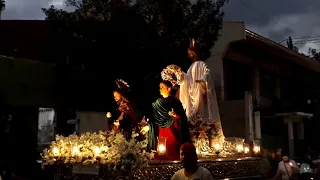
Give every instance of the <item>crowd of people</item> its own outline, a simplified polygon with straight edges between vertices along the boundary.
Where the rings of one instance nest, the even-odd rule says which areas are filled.
[[[290,158],[287,153],[284,152],[280,148],[274,151],[262,150],[261,155],[260,168],[262,176],[263,174],[263,179],[268,180],[266,179],[281,180],[301,180],[320,179],[320,156],[314,156],[314,153],[305,153],[303,156],[295,158]]]

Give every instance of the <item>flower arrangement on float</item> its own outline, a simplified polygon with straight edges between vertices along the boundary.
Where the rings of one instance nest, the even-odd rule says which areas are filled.
[[[50,165],[57,165],[61,164],[66,165],[73,165],[77,164],[84,165],[105,165],[112,166],[114,170],[125,171],[133,171],[141,168],[147,166],[154,157],[154,152],[146,152],[147,140],[141,141],[137,141],[136,138],[137,134],[133,133],[132,139],[128,140],[120,133],[113,131],[109,132],[87,133],[78,136],[76,135],[72,135],[65,137],[57,135],[56,140],[52,142],[50,147],[44,150],[42,155],[43,161],[43,167]]]
[[[221,139],[217,133],[218,132],[217,128],[222,128],[216,126],[214,122],[203,121],[201,120],[195,120],[197,121],[190,122],[189,125],[190,134],[200,156],[215,155],[215,154],[224,157],[243,156],[247,156],[251,155],[250,151],[255,154],[258,154],[260,151],[260,145],[258,141],[253,142],[254,146],[251,151],[248,144],[244,143],[244,139],[240,138],[225,138],[223,142],[219,141]]]

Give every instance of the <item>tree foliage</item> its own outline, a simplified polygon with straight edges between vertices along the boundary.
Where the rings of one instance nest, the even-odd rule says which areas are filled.
[[[309,48],[308,53],[309,57],[313,58],[320,61],[320,52],[315,49],[311,48]]]
[[[127,0],[67,0],[66,3],[69,8],[75,9],[71,13],[53,6],[43,10],[49,23],[53,26],[56,34],[55,40],[60,42],[61,47],[53,47],[56,52],[60,52],[62,58],[68,56],[68,59],[74,63],[80,63],[89,66],[97,63],[101,65],[115,61],[128,60],[122,64],[122,68],[140,65],[149,66],[149,68],[142,70],[145,74],[157,67],[160,68],[170,63],[175,63],[180,65],[185,64],[187,56],[186,50],[189,46],[191,38],[195,38],[198,42],[197,47],[202,59],[207,59],[211,53],[210,51],[219,37],[224,13],[221,11],[221,7],[226,3],[226,0],[197,0],[194,4],[187,0],[175,0],[171,1],[157,0],[137,0],[133,1]]]
[[[1,16],[2,11],[4,11],[6,6],[5,1],[6,0],[0,0],[0,18]]]

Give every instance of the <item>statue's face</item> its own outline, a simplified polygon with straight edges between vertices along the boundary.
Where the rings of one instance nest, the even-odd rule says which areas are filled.
[[[122,97],[120,93],[116,91],[113,92],[113,93],[115,101],[117,102],[121,101]]]
[[[171,88],[166,86],[165,84],[161,83],[160,84],[159,88],[160,94],[160,95],[164,97],[165,98],[169,97],[171,90]]]

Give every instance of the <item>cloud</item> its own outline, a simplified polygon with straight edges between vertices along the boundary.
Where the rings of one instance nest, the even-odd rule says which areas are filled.
[[[246,23],[247,28],[266,37],[278,42],[282,41],[290,36],[294,38],[301,37],[311,37],[320,36],[320,22],[318,22],[318,17],[320,17],[320,12],[317,11],[320,9],[320,0],[241,0],[229,0],[229,3],[225,5],[224,9],[225,13],[225,20],[230,21],[242,21]],[[41,8],[49,7],[50,5],[54,5],[58,8],[66,9],[65,4],[65,0],[6,0],[6,9],[2,15],[2,19],[14,19],[37,20],[45,19]],[[320,45],[316,43],[309,43],[305,44],[299,44],[300,50],[303,52],[307,51],[308,47],[313,47],[319,49]]]
[[[45,8],[54,5],[58,8],[64,8],[64,0],[6,0],[6,8],[3,13],[2,15],[2,19],[11,20],[21,20],[19,19],[26,20],[40,20],[44,19],[44,15],[41,9],[41,8]]]
[[[320,36],[320,23],[318,20],[320,16],[319,8],[320,10],[320,1],[316,0],[303,0],[305,1],[297,0],[270,0],[266,1],[262,0],[230,0],[230,3],[225,8],[225,14],[226,12],[225,20],[229,20],[244,21],[248,29],[277,42],[282,42],[290,36],[294,39],[294,43],[299,41],[294,38],[309,37],[315,37]],[[318,49],[320,48],[319,43],[312,43],[301,44],[297,44],[301,52],[306,53],[310,47]]]
[[[270,21],[270,23],[264,26],[247,25],[247,28],[277,42],[285,42],[284,40],[291,36],[296,46],[299,47],[300,52],[304,53],[308,52],[309,47],[320,49],[318,41],[308,41],[307,37],[308,38],[313,37],[320,37],[320,22],[318,25],[318,18],[320,14],[319,12],[312,12],[314,13],[300,14],[292,14],[278,17],[274,17],[274,21]]]

